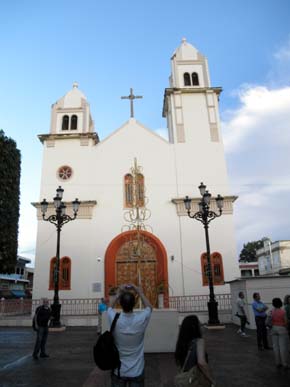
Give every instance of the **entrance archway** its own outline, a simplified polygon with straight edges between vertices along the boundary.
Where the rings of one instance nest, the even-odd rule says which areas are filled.
[[[143,252],[142,257],[138,258],[131,254],[137,243],[137,231],[127,231],[116,236],[109,245],[106,251],[105,258],[105,296],[108,297],[109,289],[124,283],[131,283],[138,284],[139,280],[138,276],[140,276],[144,293],[149,299],[155,308],[157,304],[158,293],[162,291],[164,294],[165,306],[168,307],[168,279],[167,254],[164,246],[160,240],[152,234],[146,231],[139,231],[142,241],[142,248]]]

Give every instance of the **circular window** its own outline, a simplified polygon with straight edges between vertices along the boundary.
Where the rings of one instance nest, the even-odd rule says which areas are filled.
[[[71,167],[67,166],[63,166],[58,169],[58,177],[62,180],[66,180],[70,179],[72,175],[72,171]]]

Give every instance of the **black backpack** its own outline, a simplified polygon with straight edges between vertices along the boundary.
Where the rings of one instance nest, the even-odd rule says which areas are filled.
[[[110,329],[110,331],[106,331],[100,335],[95,345],[94,344],[93,352],[94,360],[97,366],[102,370],[112,370],[118,368],[118,377],[120,373],[120,368],[121,364],[119,356],[119,352],[115,344],[113,335],[113,331],[115,327],[117,321],[121,313],[116,313]]]

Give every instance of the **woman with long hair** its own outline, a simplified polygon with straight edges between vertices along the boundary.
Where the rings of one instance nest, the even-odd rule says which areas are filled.
[[[208,380],[212,382],[212,380],[206,358],[205,344],[202,335],[200,323],[198,317],[195,315],[189,315],[184,318],[181,325],[177,341],[175,353],[175,361],[181,372],[185,372],[191,369],[192,367],[197,366],[201,369],[202,373],[206,376]]]

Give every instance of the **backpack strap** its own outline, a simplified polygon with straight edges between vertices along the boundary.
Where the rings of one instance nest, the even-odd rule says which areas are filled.
[[[116,313],[114,318],[110,329],[110,333],[112,334],[115,328],[117,321],[120,316],[120,313]],[[119,360],[118,371],[118,378],[120,378],[120,373],[121,363]]]
[[[117,321],[120,316],[120,313],[116,313],[114,318],[110,329],[110,333],[112,334],[115,328]]]

